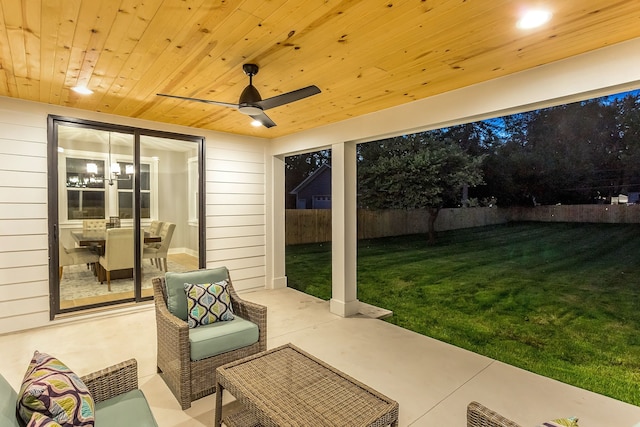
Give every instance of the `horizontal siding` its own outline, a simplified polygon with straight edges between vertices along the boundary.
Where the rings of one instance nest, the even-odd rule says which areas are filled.
[[[207,204],[207,213],[213,216],[222,216],[245,215],[265,215],[265,205],[221,205]]]
[[[0,211],[0,220],[16,220],[17,222],[35,219],[40,219],[44,220],[46,228],[46,222],[48,215],[46,201],[38,204],[18,203],[2,203],[3,208]]]
[[[33,261],[40,263],[29,266],[5,268],[0,268],[0,286],[10,284],[25,284],[43,281],[48,282],[48,259]],[[31,295],[30,291],[26,289],[27,285],[20,287],[25,296]],[[4,292],[1,298],[5,297]],[[0,288],[4,290],[6,288]],[[16,298],[19,296],[13,296]]]
[[[47,192],[46,188],[26,188],[15,186],[17,187],[0,187],[0,203],[16,203],[41,204],[47,200]]]
[[[237,259],[241,259],[254,257],[259,256],[266,256],[266,246],[252,246],[254,247],[231,248],[227,249],[207,250],[207,259],[226,261]]]
[[[47,223],[46,219],[20,219],[15,213],[10,211],[9,206],[5,204],[0,204],[0,215],[6,211],[10,218],[6,219],[0,219],[0,236],[4,236],[6,237],[39,234],[44,233],[46,238],[47,232]]]
[[[244,173],[232,171],[217,171],[210,171],[207,175],[208,180],[214,182],[233,183],[256,184],[260,184],[264,185],[265,181],[265,177],[263,173]]]
[[[264,195],[256,194],[208,194],[207,198],[207,202],[211,204],[218,205],[257,205],[264,206],[265,202],[265,198]]]
[[[214,238],[213,239],[207,238],[207,248],[212,250],[223,249],[240,248],[256,246],[265,246],[265,236],[248,236],[246,237],[231,237],[218,239]]]
[[[0,284],[0,291],[3,297],[3,302],[10,301],[19,301],[25,298],[31,299],[39,297],[48,292],[49,287],[48,280],[44,281],[40,280],[41,281],[35,281],[20,283],[4,284]],[[28,287],[24,285],[28,283]]]
[[[207,267],[224,265],[229,268],[235,289],[240,290],[264,287],[266,282],[266,240],[265,173],[264,154],[261,149],[256,151],[232,149],[228,147],[208,147],[207,152],[206,196],[207,228]]]
[[[5,252],[21,251],[34,250],[38,250],[48,245],[48,239],[46,235],[40,234],[34,234],[36,235],[4,236],[0,236],[0,253]]]
[[[219,227],[214,228],[214,233],[213,237],[217,239],[224,238],[240,237],[255,236],[265,236],[266,232],[266,229],[264,225],[247,225],[245,226]]]
[[[38,311],[30,310],[19,315],[13,316],[4,316],[0,317],[0,334],[21,330],[37,328],[47,324],[49,321],[49,309],[45,311]]]
[[[48,163],[46,106],[21,105],[12,101],[0,102],[0,334],[49,324],[49,296],[47,171]],[[237,290],[260,288],[265,286],[266,258],[266,187],[264,146],[262,141],[234,137],[226,141],[222,135],[205,132],[207,140],[205,172],[206,223],[206,266],[227,265],[231,272]],[[67,115],[74,116],[74,112],[70,109]]]
[[[243,226],[264,225],[266,219],[264,215],[259,214],[257,215],[236,215],[222,216],[218,215],[214,216],[208,216],[206,219],[206,227],[232,227]]]
[[[21,316],[24,312],[24,303],[20,301],[2,301],[0,304],[0,311],[3,315],[3,317],[10,317]],[[42,313],[43,312],[48,315],[49,309],[49,299],[48,295],[38,295],[40,296],[35,296],[29,300],[29,310],[32,312]]]
[[[0,252],[0,269],[9,269],[19,267],[27,267],[43,265],[43,260],[45,265],[48,263],[48,249],[46,245],[44,250],[40,249],[22,251],[4,252]]]
[[[18,185],[22,188],[47,188],[47,175],[45,171],[24,171],[0,170],[0,183],[5,186],[9,187],[18,186]],[[0,164],[0,167],[5,167],[5,165]]]
[[[210,182],[211,186],[207,188],[207,195],[212,194],[265,194],[265,188],[264,184],[256,184],[234,183],[214,182]]]
[[[0,117],[0,333],[40,326],[49,321],[48,247],[47,226],[48,217],[47,206],[47,144],[46,117],[1,110]]]
[[[2,165],[3,170],[14,171],[30,171],[34,172],[47,170],[47,161],[46,157],[42,158],[36,157],[31,157],[19,155],[0,154],[0,165]]]
[[[264,154],[262,150],[251,150],[231,149],[227,147],[211,146],[207,150],[207,158],[215,161],[213,169],[219,169],[219,165],[218,161],[227,161],[225,162],[233,161],[243,163],[247,163],[264,164]]]

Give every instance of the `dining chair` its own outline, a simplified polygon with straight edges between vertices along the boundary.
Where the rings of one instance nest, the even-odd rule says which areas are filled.
[[[168,271],[167,262],[168,251],[175,228],[176,224],[168,222],[164,222],[160,230],[159,235],[162,239],[158,247],[145,247],[143,251],[143,259],[151,259],[155,263],[156,267],[162,270],[162,263],[164,263],[164,272]]]
[[[134,252],[133,229],[129,228],[113,228],[111,229],[106,229],[104,255],[99,257],[99,264],[104,268],[109,292],[111,290],[111,271],[116,270],[130,269],[134,267]],[[144,239],[144,230],[141,230],[141,243]]]
[[[84,248],[67,248],[60,240],[59,245],[59,280],[61,280],[63,275],[63,267],[73,265],[85,264],[95,269],[96,264],[99,258],[97,254],[92,250]]]
[[[106,229],[106,226],[108,222],[108,220],[104,219],[86,219],[84,220],[83,221],[83,229],[84,231],[91,230],[102,230]]]
[[[160,232],[161,229],[164,223],[163,221],[155,220],[153,220],[150,224],[149,228],[145,231],[151,236],[159,236]],[[161,245],[158,241],[153,243],[145,243],[145,248],[157,248]],[[153,265],[154,261],[152,258],[151,260],[150,260]]]

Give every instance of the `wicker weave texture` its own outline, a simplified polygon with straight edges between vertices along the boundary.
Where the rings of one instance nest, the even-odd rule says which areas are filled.
[[[228,287],[234,312],[243,318],[256,324],[259,329],[259,341],[246,347],[197,361],[191,361],[190,355],[189,329],[186,321],[181,320],[170,313],[167,307],[167,300],[165,278],[153,278],[153,282],[157,330],[157,363],[158,371],[163,373],[162,377],[181,405],[182,409],[186,409],[191,406],[191,402],[215,392],[217,367],[241,358],[266,350],[267,330],[267,307],[241,299],[234,289],[230,278],[228,278]]]
[[[467,427],[521,427],[520,425],[487,408],[481,404],[474,401],[469,404],[467,408]]]
[[[82,381],[86,384],[93,398],[96,403],[104,401],[138,388],[137,363],[136,359],[130,359],[126,361],[81,377]]]
[[[218,381],[221,387],[228,390],[255,418],[260,425],[267,426],[378,426],[397,425],[398,415],[398,403],[380,393],[292,345],[289,344],[224,366],[218,369]]]

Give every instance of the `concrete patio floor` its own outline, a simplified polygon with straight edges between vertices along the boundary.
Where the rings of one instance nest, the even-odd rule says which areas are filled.
[[[328,303],[291,289],[244,292],[243,298],[268,306],[268,348],[291,342],[399,402],[400,426],[466,426],[465,407],[471,400],[476,400],[525,426],[533,426],[553,418],[579,416],[581,427],[640,427],[640,408],[540,376],[403,329],[380,320],[364,317],[342,318],[329,313]],[[60,359],[81,375],[133,357],[138,360],[140,383],[160,427],[196,427],[213,425],[215,396],[209,396],[194,402],[190,409],[183,411],[156,371],[155,315],[152,304],[112,311],[97,319],[70,318],[50,327],[0,336],[1,360],[1,374],[17,389],[34,350],[50,353]],[[225,403],[231,401],[225,392]]]

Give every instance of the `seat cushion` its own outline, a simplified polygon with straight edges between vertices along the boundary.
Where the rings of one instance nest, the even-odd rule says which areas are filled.
[[[121,427],[125,426],[148,427],[158,427],[145,397],[141,390],[137,389],[135,390],[121,394],[115,397],[102,402],[96,403],[95,427]]]
[[[170,312],[175,316],[185,321],[188,319],[188,314],[187,301],[184,286],[185,283],[198,284],[213,283],[228,279],[229,275],[226,266],[213,269],[204,269],[181,273],[173,272],[167,272],[165,275],[165,280],[167,296],[167,306]]]
[[[0,426],[7,427],[19,427],[16,415],[16,409],[17,393],[6,380],[3,376],[0,375]]]
[[[189,329],[190,351],[190,358],[194,361],[203,359],[234,350],[250,345],[258,341],[259,337],[259,330],[257,325],[240,317],[235,315],[234,319],[229,321],[218,322],[197,328]]]

